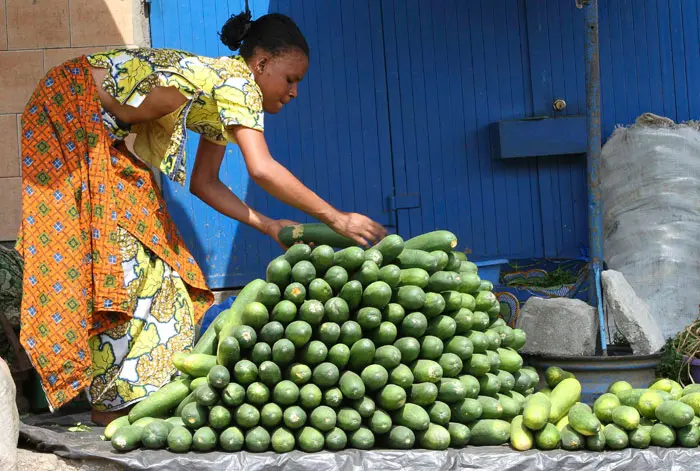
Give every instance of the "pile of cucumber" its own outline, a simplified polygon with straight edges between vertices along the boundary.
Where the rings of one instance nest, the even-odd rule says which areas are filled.
[[[522,413],[523,405],[540,379],[533,368],[524,368],[518,350],[525,345],[525,332],[509,327],[499,318],[500,308],[491,283],[480,279],[475,265],[467,260],[465,254],[455,251],[457,238],[449,231],[435,231],[404,241],[399,235],[390,235],[368,250],[353,246],[336,251],[330,245],[299,243],[268,264],[266,280],[255,280],[244,288],[230,309],[221,313],[190,353],[176,353],[173,364],[184,374],[135,406],[127,417],[119,419],[105,429],[105,436],[119,452],[139,448],[167,448],[174,452],[222,450],[227,451],[275,452],[383,448],[400,449],[421,448],[441,450],[451,447],[506,444],[510,438],[511,420]]]
[[[592,408],[580,402],[581,385],[572,374],[555,367],[551,367],[544,373],[549,387],[538,392],[528,398],[522,415],[512,420],[510,442],[514,449],[524,451],[534,448],[545,450],[560,448],[571,451],[580,450],[598,451],[631,448],[643,449],[650,446],[669,447],[697,447],[700,441],[700,385],[690,385],[684,388],[677,382],[667,379],[658,379],[647,389],[635,389],[626,381],[618,381],[609,386],[608,392],[597,398]]]

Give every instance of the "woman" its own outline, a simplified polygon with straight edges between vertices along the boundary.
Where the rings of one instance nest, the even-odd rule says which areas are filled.
[[[309,47],[296,25],[285,15],[271,14],[252,21],[247,11],[228,20],[219,36],[231,50],[240,49],[240,56],[209,58],[174,50],[122,49],[75,59],[51,70],[32,95],[22,117],[23,173],[23,221],[17,246],[25,261],[21,339],[40,375],[51,409],[59,407],[86,388],[96,422],[104,423],[127,411],[128,407],[166,383],[173,373],[171,355],[192,345],[195,325],[213,299],[199,268],[183,244],[147,166],[128,151],[122,140],[131,133],[136,133],[135,154],[181,185],[189,179],[190,192],[218,211],[253,227],[277,240],[279,230],[293,221],[271,219],[244,204],[219,178],[219,170],[228,141],[240,146],[251,178],[273,196],[328,224],[331,228],[365,246],[385,236],[383,227],[361,214],[341,212],[313,193],[270,155],[263,132],[263,112],[277,113],[297,95],[297,88],[308,68]],[[201,135],[191,175],[186,175],[185,138],[187,128]]]

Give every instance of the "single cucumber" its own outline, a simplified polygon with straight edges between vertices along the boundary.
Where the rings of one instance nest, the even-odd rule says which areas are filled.
[[[141,444],[141,438],[143,431],[142,427],[132,425],[128,425],[120,428],[115,432],[111,439],[111,443],[115,450],[122,452],[127,452],[138,448]]]
[[[384,263],[389,263],[396,259],[401,254],[404,249],[404,240],[398,235],[392,234],[387,236],[374,247],[382,253]]]
[[[256,279],[247,284],[236,297],[231,307],[223,311],[215,318],[207,329],[201,336],[193,348],[192,353],[200,353],[212,355],[216,354],[217,340],[217,332],[221,330],[224,324],[232,323],[238,326],[241,322],[243,308],[249,303],[257,300],[259,294],[267,284],[265,280],[260,279]]]
[[[188,381],[176,380],[164,386],[151,394],[145,399],[136,404],[131,410],[128,415],[129,421],[132,424],[138,420],[145,417],[159,417],[164,415],[169,411],[176,408],[180,402],[184,400],[190,393]]]
[[[483,419],[477,421],[470,427],[471,433],[470,444],[478,446],[495,446],[504,444],[508,442],[510,438],[510,434],[511,424],[503,420],[495,419]]]
[[[534,444],[534,437],[532,431],[523,425],[523,416],[517,416],[511,421],[510,440],[512,448],[519,451],[526,451],[532,448]]]
[[[351,239],[341,235],[336,232],[327,225],[322,223],[308,223],[306,224],[300,224],[283,227],[278,234],[278,238],[285,246],[291,246],[299,242],[303,242],[307,244],[322,245],[327,245],[336,248],[345,248],[357,245],[357,243]]]
[[[562,381],[553,389],[550,397],[551,407],[549,421],[555,423],[568,413],[568,411],[574,404],[580,400],[582,388],[580,382],[574,378],[567,378]]]
[[[410,249],[404,249],[398,257],[398,264],[402,269],[415,268],[419,268],[423,269],[429,273],[436,271],[437,267],[437,259],[428,252],[420,250]]]
[[[427,251],[429,252],[438,250],[446,252],[452,252],[457,245],[457,237],[451,232],[444,230],[440,230],[422,234],[407,240],[404,245],[405,249],[414,249]]]
[[[118,429],[124,426],[130,425],[129,419],[128,415],[126,415],[113,420],[106,426],[103,434],[106,440],[111,440],[111,439]]]
[[[589,406],[581,403],[575,403],[568,412],[569,424],[573,429],[582,435],[587,436],[596,436],[601,429],[601,423],[598,418],[594,415]]]

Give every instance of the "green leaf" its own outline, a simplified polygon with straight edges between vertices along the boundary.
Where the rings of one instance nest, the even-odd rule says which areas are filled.
[[[90,427],[79,422],[72,427],[69,427],[68,430],[70,432],[86,432],[91,431]]]

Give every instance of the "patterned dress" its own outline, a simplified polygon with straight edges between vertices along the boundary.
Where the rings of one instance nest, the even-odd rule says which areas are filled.
[[[194,326],[214,299],[201,272],[173,224],[146,160],[173,181],[184,185],[186,178],[185,140],[189,129],[220,145],[233,141],[226,128],[237,125],[263,130],[262,96],[245,62],[239,57],[205,58],[176,50],[118,49],[73,60],[51,70],[36,89],[22,115],[23,189],[23,217],[17,247],[24,260],[21,340],[39,374],[51,409],[59,408],[85,388],[95,409],[116,410],[137,402],[169,381],[175,372],[171,362],[173,353],[190,349],[194,339]],[[104,88],[121,103],[138,106],[154,86],[175,86],[187,99],[186,103],[168,116],[128,129],[101,107],[90,66],[107,68]],[[130,132],[138,133],[135,147],[140,159],[128,152],[121,141]]]

